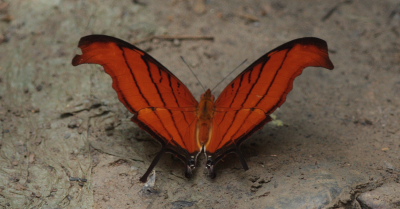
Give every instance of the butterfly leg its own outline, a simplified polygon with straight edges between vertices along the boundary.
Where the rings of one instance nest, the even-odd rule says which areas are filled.
[[[234,152],[235,152],[239,159],[241,163],[244,170],[248,170],[249,168],[246,161],[245,160],[245,159],[240,150],[238,146],[236,146],[236,148]]]
[[[153,160],[151,164],[144,175],[140,178],[140,181],[144,183],[148,180],[147,179],[151,172],[154,168],[158,162],[161,158],[162,156],[166,151],[166,149],[164,145],[160,151],[159,151],[157,155]]]
[[[235,144],[233,144],[226,150],[221,153],[207,154],[206,156],[207,158],[206,167],[208,171],[208,176],[212,179],[216,177],[215,166],[223,157],[230,153],[235,153],[238,157],[241,163],[244,170],[248,170],[249,168],[246,161],[239,148],[240,147]]]

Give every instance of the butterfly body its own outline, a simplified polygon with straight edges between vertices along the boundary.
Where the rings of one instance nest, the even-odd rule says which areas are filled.
[[[102,65],[113,80],[113,87],[116,91],[119,99],[133,115],[132,120],[157,140],[162,146],[161,150],[154,159],[146,172],[140,180],[144,182],[165,151],[174,154],[186,164],[185,176],[190,177],[196,167],[197,159],[200,153],[206,153],[206,167],[211,178],[215,177],[215,165],[229,153],[236,153],[244,169],[249,169],[240,151],[241,143],[271,120],[270,114],[283,104],[288,93],[292,90],[294,79],[301,74],[304,68],[311,66],[333,69],[333,65],[329,59],[326,42],[320,39],[311,37],[296,39],[280,46],[263,55],[240,74],[224,89],[216,100],[210,90],[206,91],[198,102],[184,84],[166,68],[147,53],[124,41],[113,37],[101,35],[92,35],[81,38],[78,46],[82,49],[83,54],[75,56],[72,61],[73,66],[86,63]]]
[[[196,136],[199,148],[203,148],[211,138],[212,128],[215,108],[214,97],[211,93],[212,92],[208,89],[201,97],[197,110],[197,116],[198,118],[196,130]]]

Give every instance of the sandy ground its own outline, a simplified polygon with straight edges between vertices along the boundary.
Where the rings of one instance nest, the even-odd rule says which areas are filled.
[[[162,0],[140,1],[24,0],[0,0],[0,164],[0,206],[6,208],[286,208],[400,208],[400,128],[399,124],[400,108],[400,5],[398,0],[296,1],[270,1]],[[183,55],[204,86],[212,88],[244,60],[249,60],[215,90],[216,94],[246,66],[269,50],[283,43],[299,37],[314,36],[327,40],[331,58],[336,68],[332,71],[315,68],[306,69],[298,79],[286,102],[274,115],[285,124],[270,123],[249,139],[241,148],[251,169],[244,171],[235,155],[231,155],[218,165],[218,177],[213,180],[206,178],[203,167],[198,168],[193,179],[184,178],[182,162],[166,154],[156,167],[155,185],[146,185],[138,181],[159,149],[159,144],[129,120],[131,115],[118,100],[111,86],[111,80],[98,65],[71,67],[71,59],[78,51],[77,44],[81,36],[96,33],[110,35],[132,42],[155,57],[181,79],[197,97],[204,91],[179,57]],[[210,37],[214,40],[166,40],[153,38],[164,35],[179,37],[183,36]],[[70,181],[72,176],[86,181]]]

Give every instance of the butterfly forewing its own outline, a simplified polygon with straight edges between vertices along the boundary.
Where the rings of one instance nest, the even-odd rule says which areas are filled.
[[[200,150],[195,143],[186,142],[184,136],[190,136],[187,138],[194,138],[194,124],[196,119],[196,115],[195,111],[198,103],[185,85],[168,70],[148,54],[128,43],[116,38],[102,35],[92,35],[81,38],[78,46],[82,49],[83,55],[76,55],[73,61],[73,66],[86,63],[92,63],[102,65],[107,73],[112,77],[113,83],[113,87],[116,91],[120,100],[131,112],[135,114],[133,121],[137,122],[144,129],[157,137],[163,143],[172,143],[177,144],[190,152],[196,152]]]
[[[247,136],[256,129],[261,128],[269,119],[269,115],[284,102],[288,93],[292,90],[294,79],[301,74],[304,68],[311,66],[333,69],[333,65],[329,59],[328,55],[326,42],[317,38],[300,38],[287,43],[271,51],[257,60],[232,81],[222,92],[215,103],[216,109],[214,120],[215,127],[212,139],[206,149],[209,153],[213,153],[222,148],[228,144],[235,143]]]

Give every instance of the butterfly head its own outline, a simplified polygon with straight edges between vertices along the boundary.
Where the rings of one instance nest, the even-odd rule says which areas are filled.
[[[207,89],[205,93],[201,96],[201,101],[203,100],[207,101],[211,101],[213,104],[215,100],[215,98],[210,89]]]

